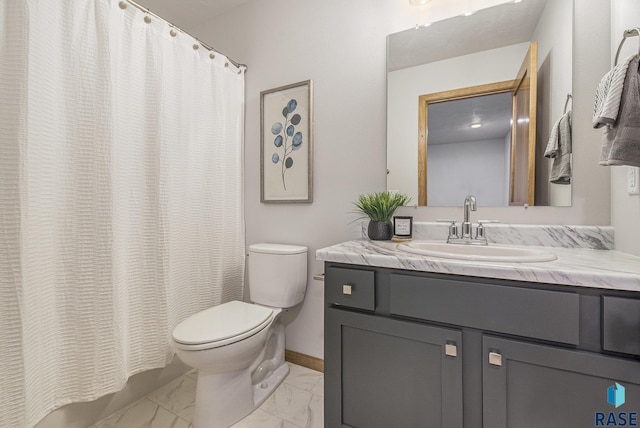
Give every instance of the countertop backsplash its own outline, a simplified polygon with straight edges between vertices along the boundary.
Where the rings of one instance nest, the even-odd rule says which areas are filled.
[[[490,223],[484,225],[488,242],[495,244],[525,245],[567,248],[578,248],[602,250],[614,250],[614,228],[610,226],[596,226],[544,225],[505,224],[497,223]],[[432,240],[441,241],[447,239],[448,229],[449,224],[445,222],[413,222],[413,240]],[[362,236],[367,239],[367,231],[368,221],[362,221]]]

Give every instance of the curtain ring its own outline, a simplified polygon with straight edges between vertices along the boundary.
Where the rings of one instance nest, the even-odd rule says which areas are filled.
[[[171,36],[172,37],[176,37],[177,33],[177,31],[176,30],[172,28],[169,33]]]
[[[193,48],[194,50],[198,50],[199,49],[199,45],[197,44],[193,44]]]
[[[210,58],[213,59],[215,58],[215,53],[211,52],[209,55]]]
[[[127,2],[125,1],[120,1],[119,3],[119,7],[122,9],[126,9],[127,7]]]
[[[144,18],[144,22],[148,24],[151,23],[151,17],[147,15]]]

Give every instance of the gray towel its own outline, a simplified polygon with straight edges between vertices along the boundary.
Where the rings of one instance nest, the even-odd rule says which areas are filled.
[[[556,184],[570,184],[572,175],[571,166],[572,140],[571,131],[571,110],[562,116],[554,125],[544,156],[552,159],[549,181]]]
[[[634,57],[632,54],[619,64],[613,67],[602,79],[597,89],[592,123],[594,128],[599,128],[606,125],[610,127],[614,126],[618,116],[624,82],[630,62]]]
[[[637,54],[630,63],[627,72],[624,83],[618,118],[612,129],[605,131],[604,140],[600,164],[607,165],[619,165],[640,166],[640,92],[639,59]]]
[[[559,152],[559,140],[558,142],[559,134],[559,126],[560,122],[564,116],[563,114],[555,123],[552,128],[549,139],[548,138],[548,143],[545,149],[544,156],[548,158],[553,158],[557,156]]]

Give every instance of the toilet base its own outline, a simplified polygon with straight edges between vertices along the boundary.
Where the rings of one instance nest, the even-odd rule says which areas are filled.
[[[260,383],[254,386],[251,385],[251,374],[248,369],[237,372],[220,374],[221,373],[210,374],[199,372],[197,380],[195,409],[192,423],[194,428],[227,428],[250,414],[265,401],[284,380],[290,371],[288,363],[284,363]]]
[[[263,404],[272,393],[284,380],[290,371],[288,363],[284,363],[267,378],[259,384],[254,386],[254,396],[255,408],[256,408]]]

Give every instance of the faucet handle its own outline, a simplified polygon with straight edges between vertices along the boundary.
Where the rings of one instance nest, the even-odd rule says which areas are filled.
[[[500,221],[498,220],[477,220],[478,224],[476,228],[476,233],[475,238],[483,241],[486,242],[486,236],[485,231],[484,224],[495,223],[500,223]]]
[[[446,219],[438,219],[435,221],[439,222],[443,222],[450,223],[448,230],[448,235],[447,242],[454,238],[458,238],[458,227],[456,224],[456,220]]]

